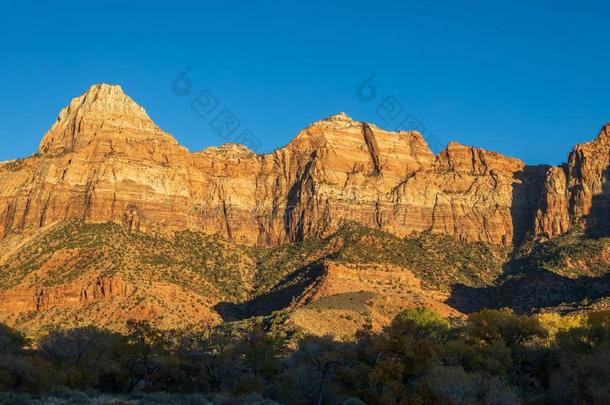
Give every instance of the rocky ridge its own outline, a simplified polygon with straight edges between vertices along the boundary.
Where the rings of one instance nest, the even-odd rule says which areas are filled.
[[[317,122],[300,132],[289,144],[268,154],[258,155],[243,146],[230,144],[191,153],[171,136],[157,127],[143,110],[118,87],[100,83],[70,102],[44,137],[37,154],[27,159],[0,164],[0,237],[67,219],[77,219],[92,223],[115,222],[138,231],[169,232],[188,229],[223,236],[239,244],[267,246],[330,234],[345,219],[401,236],[414,235],[425,231],[449,235],[461,240],[509,245],[531,236],[551,238],[579,225],[594,229],[606,224],[607,202],[606,196],[610,146],[610,126],[605,127],[593,142],[576,146],[564,167],[530,167],[520,160],[452,142],[436,157],[419,132],[391,132],[354,120],[342,113]]]

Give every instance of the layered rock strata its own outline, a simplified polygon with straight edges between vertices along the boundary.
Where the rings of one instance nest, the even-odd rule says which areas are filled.
[[[222,235],[238,243],[253,245],[273,245],[328,234],[343,221],[349,220],[403,236],[427,231],[446,234],[465,241],[479,241],[496,244],[510,244],[531,235],[555,236],[564,232],[581,219],[590,225],[604,217],[605,203],[597,197],[605,194],[610,136],[607,126],[593,143],[578,146],[571,155],[566,168],[529,167],[519,160],[477,148],[451,143],[436,157],[418,132],[388,132],[373,125],[355,121],[341,113],[315,123],[302,131],[287,145],[268,154],[258,155],[241,145],[229,144],[192,153],[155,125],[142,108],[122,92],[121,87],[102,84],[92,87],[62,110],[56,122],[43,138],[38,153],[30,158],[0,164],[0,237],[64,219],[121,223],[135,231],[169,232],[187,229]]]

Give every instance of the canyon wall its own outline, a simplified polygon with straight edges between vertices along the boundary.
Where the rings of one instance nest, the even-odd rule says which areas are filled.
[[[428,231],[450,235],[462,240],[508,245],[531,236],[552,237],[565,232],[578,223],[590,226],[602,224],[606,215],[605,195],[610,137],[608,126],[592,143],[576,146],[565,167],[531,167],[516,159],[452,142],[436,157],[418,132],[388,132],[373,125],[355,121],[341,113],[315,123],[302,131],[287,145],[268,154],[257,155],[244,146],[228,144],[191,153],[153,123],[144,110],[115,86],[102,84],[93,86],[61,111],[57,121],[43,138],[37,154],[24,160],[0,163],[0,237],[70,218],[94,222],[112,221],[143,232],[169,232],[186,229],[222,235],[236,242],[251,245],[273,245],[331,233],[342,221],[350,220],[402,236]]]
[[[610,230],[610,171],[610,123],[604,127],[593,141],[575,146],[569,155],[567,164],[549,169],[546,175],[542,197],[536,214],[535,225],[535,236],[550,238],[562,234],[574,227],[581,228],[592,235],[608,235]]]

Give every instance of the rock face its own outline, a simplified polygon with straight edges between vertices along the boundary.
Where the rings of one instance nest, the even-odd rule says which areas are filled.
[[[546,174],[540,204],[535,220],[535,234],[544,237],[551,237],[563,234],[569,230],[571,226],[571,221],[569,213],[570,201],[567,184],[567,177],[565,171],[566,167],[551,167]]]
[[[43,138],[37,155],[23,160],[0,163],[0,236],[70,218],[94,222],[119,222],[133,230],[168,232],[187,229],[222,235],[238,243],[254,245],[273,245],[331,232],[345,219],[403,236],[428,231],[447,234],[466,241],[481,241],[496,244],[510,244],[532,234],[553,236],[565,232],[579,217],[590,223],[600,220],[596,208],[605,205],[596,200],[605,187],[610,138],[608,126],[593,143],[578,146],[570,156],[567,170],[528,167],[523,162],[484,150],[451,143],[436,157],[418,132],[387,132],[373,125],[355,121],[341,113],[315,123],[301,132],[287,145],[269,154],[257,155],[242,145],[229,144],[191,153],[155,125],[140,106],[124,94],[119,86],[100,84],[92,87],[62,110],[57,121]]]
[[[67,306],[77,303],[99,301],[109,299],[113,297],[128,296],[131,292],[131,286],[119,278],[107,277],[102,276],[96,279],[93,283],[83,286],[73,285],[68,288],[64,286],[50,290],[40,289],[36,294],[35,309],[39,311],[62,305]]]
[[[174,207],[186,204],[190,197],[188,181],[201,181],[198,172],[191,174],[191,155],[169,135],[157,128],[142,109],[124,94],[118,86],[94,85],[88,92],[72,101],[69,106],[62,110],[57,121],[43,138],[37,155],[23,161],[18,165],[2,166],[2,179],[0,183],[0,209],[4,234],[27,227],[40,226],[65,218],[81,218],[91,222],[110,221],[123,222],[134,228],[144,229],[148,224],[162,229],[185,226],[184,216],[173,216]]]
[[[574,226],[581,227],[592,233],[598,234],[602,233],[607,234],[610,229],[610,124],[607,124],[593,141],[575,146],[573,150],[569,155],[567,165],[560,167],[553,167],[548,170],[545,181],[542,200],[536,215],[536,222],[535,233],[539,236],[550,238],[564,233]]]

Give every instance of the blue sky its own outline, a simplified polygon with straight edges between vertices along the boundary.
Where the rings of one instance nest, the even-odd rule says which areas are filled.
[[[31,155],[63,106],[97,82],[117,83],[148,112],[154,121],[192,151],[226,141],[211,126],[214,116],[199,116],[189,104],[205,88],[218,104],[213,114],[228,109],[240,122],[239,131],[247,129],[261,142],[260,152],[267,152],[284,145],[309,123],[340,111],[391,130],[403,122],[423,128],[434,149],[452,140],[518,157],[531,164],[544,163],[556,164],[564,161],[573,144],[591,140],[610,118],[610,30],[606,27],[610,8],[602,2],[575,2],[551,0],[533,2],[495,1],[430,2],[390,1],[227,1],[171,2],[171,7],[154,2],[120,1],[84,2],[32,2],[2,1],[0,13],[0,160]],[[192,92],[180,97],[172,91],[173,80],[188,66]],[[372,76],[375,95],[364,80]]]

